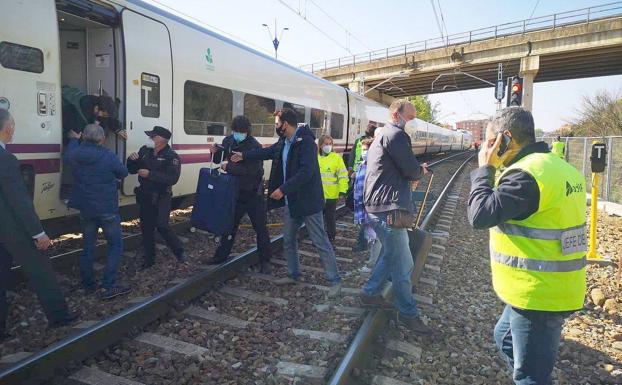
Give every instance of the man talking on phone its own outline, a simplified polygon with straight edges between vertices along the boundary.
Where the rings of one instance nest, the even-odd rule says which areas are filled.
[[[586,213],[585,179],[575,168],[549,151],[546,142],[535,142],[534,120],[530,112],[520,107],[510,107],[500,111],[487,127],[486,138],[478,155],[479,167],[471,173],[472,186],[468,203],[469,222],[477,229],[490,229],[490,251],[493,288],[497,295],[506,306],[494,330],[494,338],[501,355],[513,373],[513,381],[519,385],[550,384],[564,321],[569,314],[582,308],[586,289],[585,273],[586,257],[585,217]],[[503,166],[500,175],[495,179],[496,171]]]

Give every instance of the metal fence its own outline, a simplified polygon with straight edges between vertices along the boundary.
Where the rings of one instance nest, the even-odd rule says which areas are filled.
[[[608,201],[622,204],[622,136],[613,136],[611,137],[575,137],[561,138],[566,143],[565,150],[565,156],[567,161],[581,171],[586,178],[586,184],[588,191],[591,189],[591,169],[590,160],[592,144],[595,140],[606,144],[607,148],[607,165],[600,181],[599,192],[599,198]],[[550,144],[555,138],[542,138],[542,140]]]
[[[338,68],[380,60],[397,57],[458,44],[464,44],[484,40],[542,30],[553,29],[575,24],[592,22],[598,20],[622,15],[622,1],[611,3],[538,17],[498,25],[450,35],[402,45],[314,63],[302,66],[301,69],[311,72],[321,71],[333,68]]]

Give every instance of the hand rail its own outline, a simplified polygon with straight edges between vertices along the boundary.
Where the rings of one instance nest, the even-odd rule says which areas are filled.
[[[589,23],[599,20],[622,15],[622,1],[615,2],[543,16],[476,29],[445,36],[444,38],[440,37],[362,53],[314,63],[301,66],[301,69],[312,72],[324,71],[329,69],[353,66],[357,63],[368,63],[374,60],[385,60],[390,58],[404,56],[433,49],[459,44],[470,43],[480,40],[503,37],[509,35],[557,28],[582,23]]]

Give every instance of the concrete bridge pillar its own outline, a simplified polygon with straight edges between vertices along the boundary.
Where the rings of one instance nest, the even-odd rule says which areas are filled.
[[[523,79],[523,86],[522,103],[523,107],[532,112],[533,98],[533,85],[534,79],[539,69],[539,56],[529,56],[521,58],[520,70],[519,74]]]

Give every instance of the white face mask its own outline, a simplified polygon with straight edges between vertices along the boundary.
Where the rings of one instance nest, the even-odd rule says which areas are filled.
[[[329,154],[332,150],[332,145],[323,145],[322,148],[323,153],[325,154]]]
[[[152,138],[148,138],[145,142],[144,145],[148,148],[152,149],[155,148],[155,143]]]
[[[368,151],[366,150],[365,150],[361,152],[361,156],[362,160],[367,160]]]

